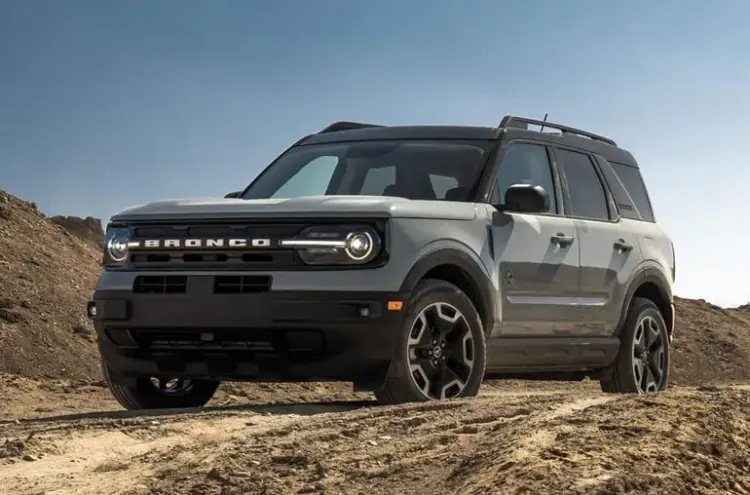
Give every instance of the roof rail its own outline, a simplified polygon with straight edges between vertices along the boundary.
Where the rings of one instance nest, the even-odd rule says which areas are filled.
[[[317,133],[320,134],[340,131],[375,127],[383,127],[379,125],[344,121],[339,121],[341,122],[336,122],[328,126],[322,130]]]
[[[617,145],[614,140],[602,136],[578,129],[554,123],[510,115],[505,115],[497,129],[502,129],[511,127],[527,129],[528,124],[537,125],[541,127],[548,127],[559,130],[564,134],[572,134],[589,138],[593,140],[600,141],[617,147]]]

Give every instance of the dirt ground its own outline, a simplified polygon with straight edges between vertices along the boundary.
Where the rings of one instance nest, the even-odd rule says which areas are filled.
[[[560,384],[487,382],[479,398],[418,405],[380,407],[366,394],[352,395],[344,385],[320,385],[315,389],[290,386],[275,390],[276,404],[270,404],[270,390],[256,390],[256,386],[233,384],[223,388],[210,407],[200,411],[133,413],[120,410],[101,385],[61,381],[43,383],[3,375],[0,388],[2,403],[0,427],[0,485],[2,493],[57,494],[148,494],[425,493],[509,493],[659,493],[750,494],[750,385],[696,388],[676,387],[661,395],[646,397],[603,395],[594,383]]]

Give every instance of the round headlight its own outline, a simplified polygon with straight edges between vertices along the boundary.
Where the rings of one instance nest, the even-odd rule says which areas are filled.
[[[369,257],[373,252],[375,244],[371,235],[365,231],[360,233],[351,233],[347,236],[345,249],[347,254],[352,260],[359,261],[363,260]]]
[[[122,234],[117,234],[108,240],[107,247],[107,253],[111,261],[118,263],[122,263],[126,261],[129,253],[128,246],[128,238]]]

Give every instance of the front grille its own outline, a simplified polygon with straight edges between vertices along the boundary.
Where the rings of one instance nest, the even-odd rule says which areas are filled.
[[[178,266],[185,269],[192,269],[211,268],[222,265],[218,268],[269,270],[292,266],[297,263],[295,253],[291,251],[285,251],[267,252],[254,250],[250,252],[237,251],[216,253],[208,252],[187,252],[183,251],[163,252],[141,252],[131,255],[130,262],[140,267],[166,269],[173,268]]]
[[[137,276],[134,282],[133,288],[133,292],[139,294],[182,294],[186,293],[187,287],[187,276]]]
[[[191,223],[168,225],[134,225],[132,241],[156,240],[219,239],[244,238],[249,239],[271,239],[271,247],[257,247],[224,249],[218,248],[207,249],[193,248],[165,249],[153,249],[143,248],[132,251],[130,259],[130,268],[145,270],[255,270],[261,271],[276,270],[291,270],[300,268],[303,264],[293,250],[276,248],[279,239],[296,237],[305,227],[303,223],[242,223],[208,224]]]

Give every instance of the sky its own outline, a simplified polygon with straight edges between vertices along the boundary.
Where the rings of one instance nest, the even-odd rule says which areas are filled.
[[[702,298],[726,307],[750,302],[750,214],[745,197],[750,178],[747,148],[750,141],[750,1],[648,0],[586,0],[513,2],[509,0],[274,0],[132,0],[125,2],[94,0],[0,0],[0,188],[36,203],[47,214],[107,217],[128,206],[169,198],[221,195],[244,187],[268,163],[295,140],[341,119],[394,125],[417,124],[497,125],[505,113],[543,118],[610,136],[638,159],[659,221],[675,243],[677,258],[677,296]]]

